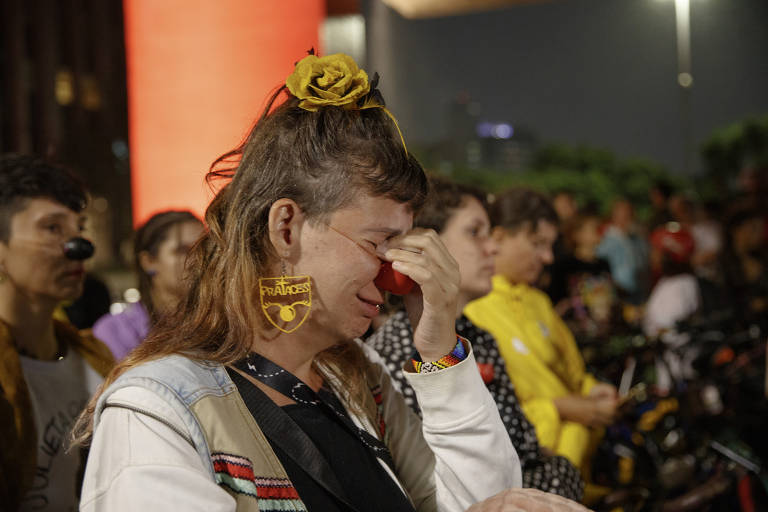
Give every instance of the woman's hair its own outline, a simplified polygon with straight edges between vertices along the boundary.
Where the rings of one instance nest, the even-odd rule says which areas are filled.
[[[171,354],[182,353],[190,358],[229,364],[245,356],[260,333],[266,333],[267,325],[258,300],[258,279],[264,276],[277,256],[268,238],[268,216],[272,203],[281,198],[294,199],[310,223],[321,223],[336,210],[353,202],[362,194],[388,198],[407,205],[416,213],[426,197],[427,181],[420,164],[408,154],[390,116],[382,108],[348,109],[332,106],[309,111],[299,107],[299,100],[291,95],[279,106],[272,105],[284,90],[284,85],[272,95],[263,113],[243,143],[214,161],[207,177],[209,181],[221,178],[229,181],[219,191],[205,213],[207,230],[187,257],[189,291],[174,313],[161,318],[143,343],[112,371],[104,383],[104,389],[127,369],[140,363]],[[363,377],[365,356],[355,342],[348,341],[324,351],[315,358],[316,368],[336,380],[350,397],[352,406],[363,403],[363,393],[369,393]],[[79,419],[75,434],[76,442],[88,442],[91,432],[96,396]]]
[[[523,228],[532,231],[537,231],[539,222],[545,221],[557,226],[559,221],[557,214],[548,198],[542,194],[533,190],[525,188],[512,188],[498,195],[491,204],[490,215],[492,225],[502,227],[512,232],[516,232]]]
[[[141,295],[141,299],[151,318],[155,319],[156,308],[153,303],[151,294],[152,284],[152,276],[142,268],[140,260],[142,253],[147,253],[153,257],[157,257],[160,246],[167,240],[173,227],[187,222],[201,223],[199,219],[189,211],[176,211],[172,210],[157,213],[150,218],[136,230],[134,237],[134,249],[133,254],[135,267],[138,274],[138,288]]]
[[[478,200],[487,212],[488,206],[486,193],[474,186],[454,182],[442,177],[429,176],[429,191],[423,207],[414,220],[414,225],[422,228],[433,229],[439,233],[443,231],[448,220],[452,217],[456,210],[464,206],[467,197],[472,197]]]

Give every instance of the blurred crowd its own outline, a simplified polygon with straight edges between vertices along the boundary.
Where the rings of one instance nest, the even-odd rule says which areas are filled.
[[[523,461],[524,484],[584,501],[598,509],[650,510],[748,509],[755,499],[745,489],[753,482],[757,496],[765,498],[759,463],[768,453],[755,425],[765,426],[765,353],[768,287],[768,212],[758,198],[744,195],[715,204],[696,201],[691,193],[659,182],[649,193],[654,212],[645,220],[637,219],[633,203],[616,197],[608,215],[602,215],[563,189],[549,196],[526,188],[513,188],[487,197],[479,190],[433,178],[430,200],[414,225],[436,229],[461,267],[464,301],[457,315],[457,332],[473,340],[480,368]],[[390,316],[378,318],[367,341],[388,358],[393,374],[409,353],[410,322],[401,304],[395,299]],[[727,444],[756,465],[715,457],[711,447]],[[403,390],[415,409],[419,408],[401,375]],[[737,499],[737,481],[743,492]]]
[[[537,283],[549,296],[580,342],[616,333],[618,328],[640,327],[648,337],[661,337],[667,343],[682,342],[673,333],[677,324],[694,316],[727,314],[733,329],[764,323],[768,294],[766,266],[768,230],[766,209],[757,197],[741,196],[717,203],[696,201],[686,190],[675,191],[668,185],[659,183],[649,193],[653,211],[649,219],[644,222],[635,218],[633,204],[619,197],[615,200],[607,218],[580,207],[568,192],[559,192],[552,198],[560,224],[560,236],[554,247],[553,258]]]
[[[649,192],[654,211],[648,220],[636,219],[632,203],[617,197],[607,217],[593,210],[564,189],[550,196],[521,187],[487,195],[485,191],[433,176],[427,204],[415,218],[415,226],[435,230],[459,266],[461,277],[460,303],[456,313],[456,333],[472,341],[481,376],[492,394],[521,461],[524,485],[604,508],[641,509],[654,495],[671,501],[694,491],[699,500],[745,500],[725,492],[702,498],[699,486],[728,471],[731,489],[749,474],[763,474],[759,459],[767,455],[759,439],[737,457],[725,455],[721,464],[694,452],[696,435],[688,435],[688,446],[668,456],[697,456],[690,478],[672,487],[643,477],[639,447],[647,448],[653,427],[642,430],[655,410],[655,425],[685,409],[686,394],[709,373],[699,364],[705,349],[696,344],[704,332],[719,332],[720,371],[746,353],[728,341],[738,333],[751,332],[750,361],[764,380],[765,338],[768,301],[768,210],[761,197],[742,197],[706,204],[661,182]],[[70,172],[34,158],[5,155],[0,176],[0,385],[3,390],[0,480],[0,501],[28,510],[75,500],[82,460],[77,450],[66,451],[66,434],[107,370],[141,344],[156,322],[175,307],[185,293],[185,256],[205,228],[190,211],[165,211],[152,216],[135,231],[133,259],[139,298],[117,314],[107,312],[115,293],[84,269],[93,249],[82,235],[85,188]],[[409,404],[418,412],[419,406],[400,368],[413,355],[411,320],[394,295],[367,334],[367,343],[381,354]],[[709,415],[665,425],[665,439],[677,430],[707,429],[702,422],[730,411],[727,420],[736,425],[744,411],[711,405],[745,391],[737,388],[698,388],[699,396],[709,396]],[[654,475],[669,458],[655,458]],[[730,360],[722,347],[731,347]]]

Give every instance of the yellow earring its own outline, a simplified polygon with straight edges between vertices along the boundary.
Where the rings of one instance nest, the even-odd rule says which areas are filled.
[[[285,333],[291,333],[297,330],[307,319],[311,308],[311,279],[308,275],[290,276],[285,275],[285,263],[282,262],[281,276],[276,278],[259,278],[259,286],[260,302],[263,313],[271,324],[279,330]]]

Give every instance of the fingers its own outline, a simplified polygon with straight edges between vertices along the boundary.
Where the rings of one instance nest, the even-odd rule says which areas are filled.
[[[482,502],[476,504],[469,508],[467,512],[565,512],[588,512],[587,508],[577,503],[557,495],[534,489],[508,489]]]
[[[597,400],[596,401],[596,406],[595,410],[596,420],[601,426],[607,426],[613,423],[615,419],[617,410],[618,402],[616,399],[608,398],[602,398]]]
[[[444,292],[449,292],[446,288],[452,284],[452,277],[453,269],[450,265],[443,262],[436,261],[425,254],[418,254],[403,250],[390,250],[387,254],[392,254],[395,258],[392,264],[392,268],[402,273],[407,275],[422,286],[427,284],[433,282]]]
[[[606,383],[596,383],[589,393],[589,397],[600,398],[617,398],[618,394],[617,390],[613,385]]]
[[[434,302],[437,297],[453,298],[458,292],[459,278],[458,265],[437,235],[433,230],[416,229],[408,233],[394,238],[387,243],[388,247],[384,255],[385,259],[392,261],[394,269],[408,276],[420,285],[424,294],[424,299],[428,302]]]
[[[448,265],[454,260],[440,239],[438,234],[433,230],[416,228],[406,233],[393,238],[387,241],[385,248],[384,258],[391,261],[408,256],[403,251],[413,254],[425,254],[438,263],[444,266]]]
[[[589,398],[594,401],[594,423],[598,426],[604,427],[613,423],[616,418],[616,414],[619,404],[618,394],[615,387],[610,384],[602,382],[595,385],[589,393]]]
[[[413,346],[426,361],[433,361],[448,354],[456,343],[455,320],[458,298],[460,278],[458,265],[434,230],[415,229],[407,233],[389,240],[383,257],[392,262],[392,268],[406,275],[420,285],[405,297],[408,313],[414,328]]]

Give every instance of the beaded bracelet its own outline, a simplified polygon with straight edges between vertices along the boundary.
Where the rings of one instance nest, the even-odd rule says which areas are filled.
[[[430,362],[422,362],[420,355],[416,352],[412,360],[413,366],[417,373],[426,373],[438,371],[455,365],[466,359],[468,354],[462,339],[460,336],[457,336],[457,343],[453,350],[447,355],[436,361]]]

